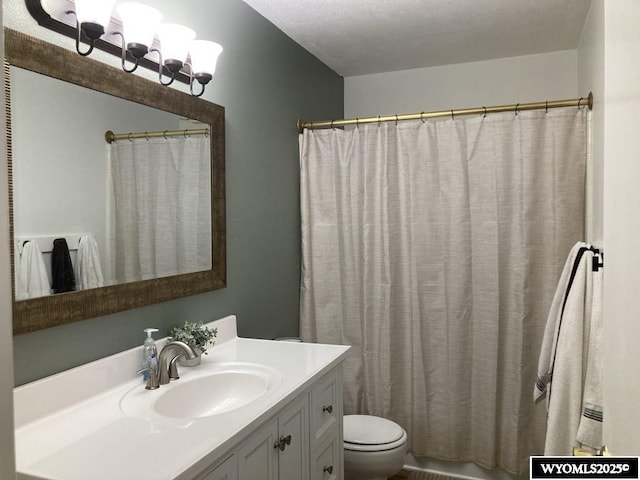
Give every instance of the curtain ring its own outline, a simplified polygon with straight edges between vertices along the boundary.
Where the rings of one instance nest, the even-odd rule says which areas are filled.
[[[336,120],[331,120],[330,128],[335,131],[334,125],[334,121]]]
[[[515,107],[515,115],[517,116],[519,113],[519,103],[517,103]]]
[[[144,131],[146,132],[144,132],[146,141],[149,141],[149,136],[148,132]]]
[[[359,118],[356,117],[356,128],[359,129]]]
[[[483,118],[486,118],[487,114],[487,110],[486,106],[483,106],[484,111]]]
[[[579,97],[581,98],[579,99],[577,107],[578,107],[578,110],[581,110],[581,103],[584,98],[583,97]]]
[[[377,126],[380,127],[381,122],[380,115],[378,115],[378,117]]]
[[[549,100],[545,101],[545,113],[548,113],[548,101]]]
[[[167,133],[166,129],[164,132],[163,130],[163,136],[165,140],[168,139]]]
[[[423,110],[420,115],[420,121],[421,119],[422,123],[425,123],[425,119],[423,117],[425,113]]]
[[[185,139],[189,138],[188,137],[188,132],[186,128],[183,133]]]
[[[130,131],[127,135],[128,140],[131,142],[132,142],[132,134]]]
[[[451,116],[452,120],[456,119],[454,117],[454,111],[452,108],[451,112]]]

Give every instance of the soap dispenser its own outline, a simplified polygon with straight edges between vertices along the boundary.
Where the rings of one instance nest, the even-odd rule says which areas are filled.
[[[149,367],[155,370],[156,374],[158,373],[158,369],[157,350],[152,334],[159,331],[158,329],[154,328],[148,328],[144,330],[147,335],[143,345],[143,354],[142,369],[149,368]],[[143,371],[143,377],[145,381],[148,379],[149,371]]]

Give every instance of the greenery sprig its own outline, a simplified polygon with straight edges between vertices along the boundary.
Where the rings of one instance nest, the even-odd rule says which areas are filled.
[[[173,327],[170,331],[168,341],[181,341],[194,348],[198,348],[203,354],[207,354],[205,345],[217,337],[217,329],[211,329],[203,325],[202,322],[185,322],[183,327]]]

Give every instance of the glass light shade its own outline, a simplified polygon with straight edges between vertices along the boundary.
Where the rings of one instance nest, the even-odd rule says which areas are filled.
[[[106,28],[109,23],[111,18],[111,14],[115,0],[75,0],[75,12],[78,23],[80,24],[88,22],[98,24]]]
[[[157,10],[146,5],[134,2],[126,2],[115,5],[123,25],[123,34],[127,44],[140,44],[150,48],[158,26],[162,18],[161,13]]]
[[[214,42],[202,40],[196,40],[191,43],[190,49],[191,65],[192,74],[205,73],[212,75],[214,74],[218,57],[223,50],[222,46]]]
[[[160,24],[158,28],[158,36],[160,43],[160,49],[162,53],[162,57],[165,62],[168,60],[177,60],[183,62],[186,60],[190,44],[194,40],[196,33],[192,30],[184,26],[176,24]]]

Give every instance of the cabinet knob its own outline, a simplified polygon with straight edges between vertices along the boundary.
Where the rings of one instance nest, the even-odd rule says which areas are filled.
[[[333,472],[333,467],[332,465],[330,466],[325,466],[323,469],[323,473],[325,472],[329,474],[330,476]]]
[[[291,444],[291,435],[287,435],[286,437],[282,435],[275,443],[274,441],[274,448],[283,451],[285,450],[286,446]]]
[[[332,404],[327,406],[323,406],[322,411],[331,414],[333,410]]]

